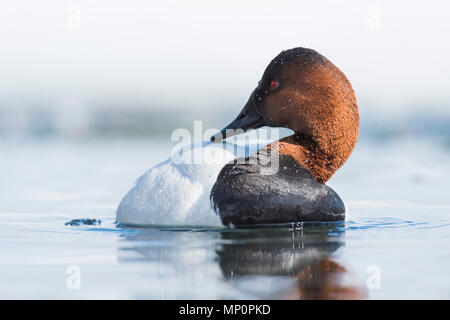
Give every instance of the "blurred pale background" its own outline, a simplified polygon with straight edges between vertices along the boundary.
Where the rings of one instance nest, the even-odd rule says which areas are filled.
[[[413,131],[425,121],[429,132],[439,118],[445,128],[450,114],[450,45],[447,39],[450,32],[449,1],[319,1],[224,1],[220,3],[208,1],[64,1],[50,0],[35,2],[20,0],[1,4],[0,19],[1,58],[0,63],[0,131],[3,136],[47,136],[57,134],[74,137],[103,133],[149,134],[169,132],[179,126],[191,125],[193,121],[201,119],[214,126],[220,126],[229,121],[243,105],[270,60],[283,49],[299,46],[314,48],[329,58],[347,74],[355,89],[361,111],[364,131],[376,127],[386,131]]]

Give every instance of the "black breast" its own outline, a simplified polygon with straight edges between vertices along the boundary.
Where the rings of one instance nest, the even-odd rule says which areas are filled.
[[[245,159],[237,159],[223,167],[211,192],[211,201],[215,210],[220,216],[224,225],[246,225],[284,223],[308,221],[332,221],[345,220],[345,207],[337,193],[329,187],[315,180],[309,172],[301,166],[290,155],[278,155],[278,170],[275,174],[262,175],[261,171],[273,157],[269,157],[267,152],[263,152]]]

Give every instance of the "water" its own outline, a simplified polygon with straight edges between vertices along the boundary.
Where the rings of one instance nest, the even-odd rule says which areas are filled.
[[[134,228],[118,226],[114,223],[116,207],[135,179],[152,166],[167,158],[173,145],[165,139],[98,139],[69,142],[55,139],[31,140],[19,144],[4,142],[0,145],[0,298],[50,299],[55,298],[195,299],[240,298],[258,299],[341,298],[393,299],[400,298],[450,298],[450,199],[448,195],[450,176],[450,151],[433,140],[402,139],[374,142],[367,139],[361,141],[352,157],[329,183],[346,202],[351,215],[350,221],[344,223],[292,225],[246,230],[170,227]],[[81,218],[102,220],[100,224],[72,226],[64,223]],[[80,270],[80,288],[74,290],[71,281],[73,266]]]

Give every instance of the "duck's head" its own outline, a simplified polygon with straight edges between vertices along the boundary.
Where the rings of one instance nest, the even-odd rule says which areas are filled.
[[[345,161],[351,153],[356,143],[359,129],[359,115],[355,96],[351,84],[343,73],[326,58],[314,50],[303,48],[294,48],[282,52],[271,61],[243,109],[234,120],[220,132],[210,139],[216,142],[247,130],[259,128],[264,126],[289,128],[295,132],[294,137],[299,147],[304,149],[304,153],[313,153],[309,156],[322,157],[316,160],[316,166],[327,166],[327,173],[312,173],[319,180],[326,181]]]

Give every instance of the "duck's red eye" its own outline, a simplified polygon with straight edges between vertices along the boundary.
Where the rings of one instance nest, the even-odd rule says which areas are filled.
[[[270,87],[273,89],[274,89],[278,86],[278,82],[277,81],[273,81],[270,83]]]

